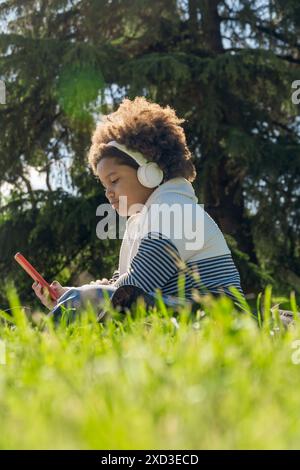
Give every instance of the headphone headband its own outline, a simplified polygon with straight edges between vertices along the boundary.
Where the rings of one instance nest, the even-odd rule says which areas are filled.
[[[140,166],[144,165],[148,162],[141,152],[130,149],[124,145],[120,144],[114,140],[109,142],[106,145],[115,147],[127,154],[135,160],[139,165]]]

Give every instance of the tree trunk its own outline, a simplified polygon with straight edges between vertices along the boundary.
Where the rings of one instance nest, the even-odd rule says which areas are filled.
[[[210,52],[217,53],[223,53],[223,47],[220,27],[221,19],[218,13],[218,5],[221,3],[220,0],[202,0],[200,3],[201,14],[202,20],[202,27],[204,38],[204,42],[206,47]]]
[[[198,1],[196,0],[188,0],[189,18],[189,27],[190,35],[192,39],[192,40],[195,44],[197,40],[197,35],[199,27],[198,22]]]
[[[216,137],[213,150],[209,150],[200,163],[202,168],[203,180],[203,196],[205,207],[207,211],[220,227],[223,232],[234,237],[238,244],[238,249],[248,254],[252,262],[257,263],[257,259],[251,231],[251,224],[245,213],[244,200],[242,185],[244,174],[241,174],[241,168],[230,168],[228,159],[224,154],[218,143],[218,137]],[[201,0],[200,4],[203,32],[205,45],[209,52],[216,55],[224,52],[222,41],[220,25],[221,21],[218,11],[218,6],[221,0]],[[224,117],[227,125],[233,125],[236,118],[234,110],[229,110]]]
[[[228,161],[226,157],[223,157],[214,165],[207,163],[204,174],[203,183],[203,188],[204,208],[215,221],[223,232],[233,237],[237,242],[239,250],[248,254],[251,262],[257,263],[257,259],[251,231],[251,223],[245,214],[244,199],[242,185],[243,174],[238,175],[234,172],[230,171],[228,167]]]

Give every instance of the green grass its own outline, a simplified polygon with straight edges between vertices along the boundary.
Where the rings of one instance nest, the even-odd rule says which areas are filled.
[[[20,305],[14,288],[10,287],[7,294],[12,316],[1,310],[0,333],[3,363],[0,367],[0,418],[1,422],[0,449],[160,449],[192,449],[244,449],[299,448],[300,434],[299,406],[300,402],[300,365],[294,364],[298,357],[295,340],[300,340],[300,322],[297,318],[294,326],[285,329],[275,314],[273,319],[269,312],[270,306],[275,304],[270,287],[264,292],[264,302],[258,302],[259,311],[265,309],[265,315],[257,320],[250,314],[237,312],[229,298],[214,299],[206,295],[203,308],[193,314],[186,308],[175,315],[161,303],[153,310],[146,312],[142,304],[130,315],[124,316],[112,311],[105,323],[97,323],[91,308],[74,323],[55,327],[47,317],[41,322],[28,318]],[[297,309],[295,296],[291,295],[290,308]]]

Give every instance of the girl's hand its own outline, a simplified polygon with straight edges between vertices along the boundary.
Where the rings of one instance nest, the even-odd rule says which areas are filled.
[[[32,287],[36,295],[40,300],[42,304],[48,308],[50,310],[52,310],[55,306],[57,302],[51,298],[49,293],[47,289],[43,288],[36,280],[32,285]],[[59,297],[69,290],[69,288],[67,287],[62,287],[58,281],[53,281],[50,285],[55,291]]]
[[[102,280],[91,281],[90,284],[100,284],[104,285],[102,284],[106,285],[110,284],[109,280],[107,278],[103,278]]]

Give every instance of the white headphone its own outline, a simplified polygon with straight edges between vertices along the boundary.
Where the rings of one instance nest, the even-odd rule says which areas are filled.
[[[115,141],[109,141],[106,145],[115,147],[127,154],[135,160],[139,165],[137,172],[137,177],[140,183],[144,186],[148,188],[153,188],[160,185],[163,179],[164,175],[162,169],[154,162],[148,162],[146,158],[140,152],[129,149],[124,145],[120,144]]]

